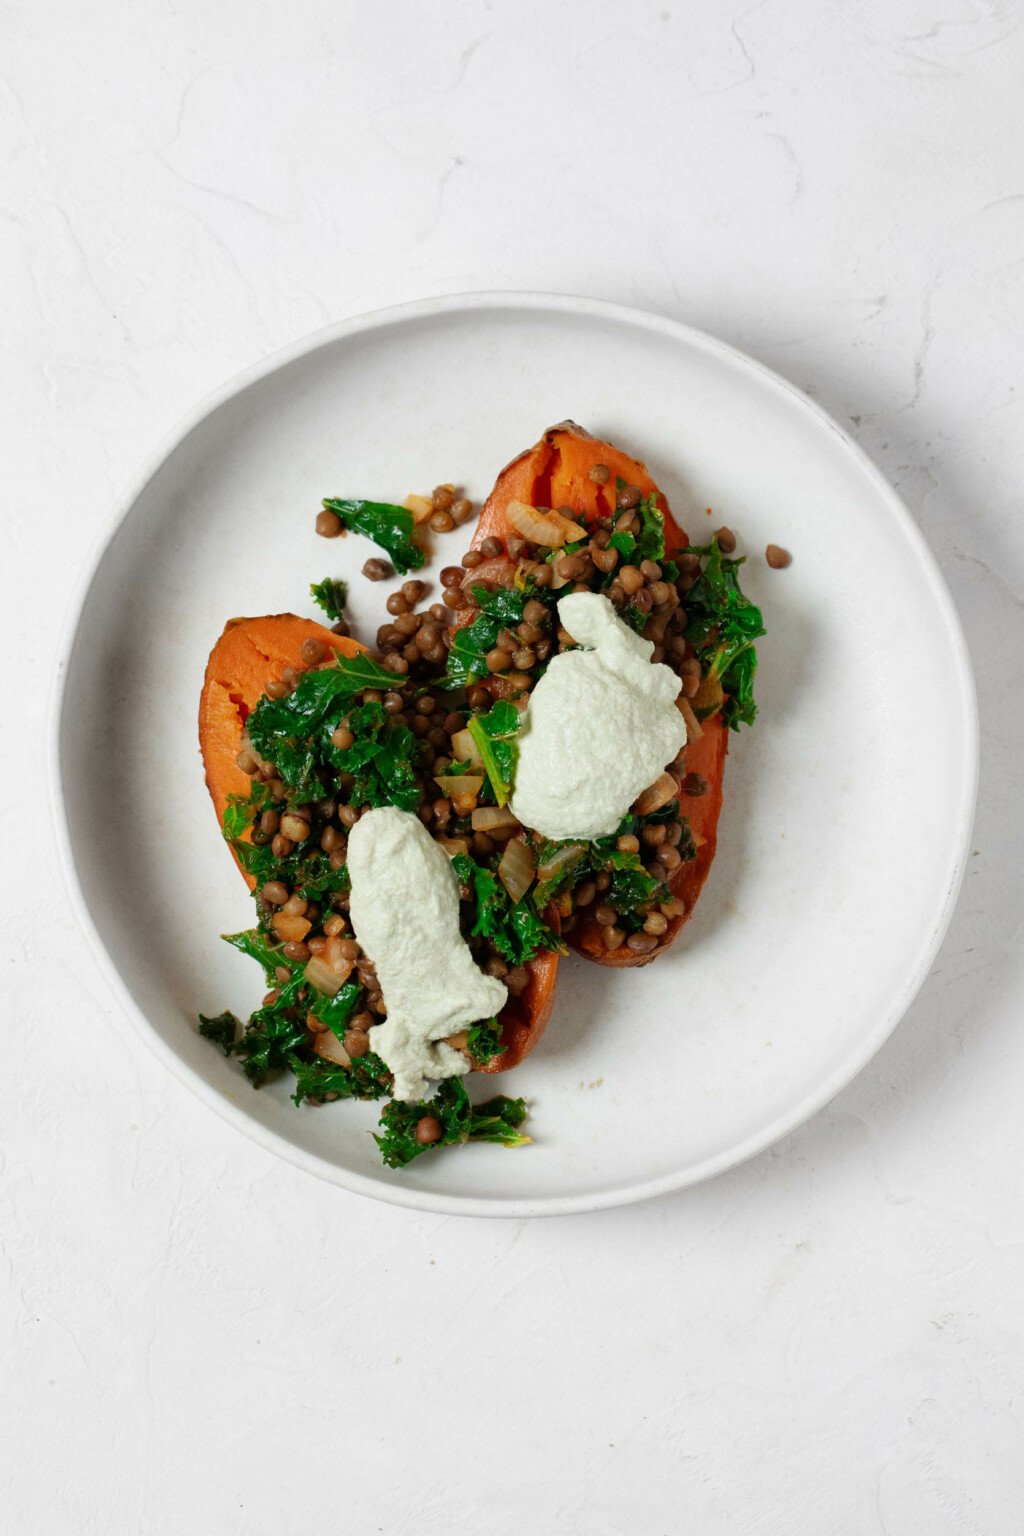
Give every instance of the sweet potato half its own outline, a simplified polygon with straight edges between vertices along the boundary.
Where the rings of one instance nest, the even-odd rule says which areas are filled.
[[[548,430],[534,447],[521,454],[502,471],[484,506],[473,541],[475,547],[490,535],[504,540],[514,531],[504,511],[512,500],[554,508],[571,508],[575,521],[590,524],[614,511],[616,478],[639,487],[645,496],[654,494],[664,516],[666,553],[671,555],[691,542],[672,516],[665,497],[652,480],[645,465],[568,421]],[[698,849],[696,859],[681,865],[671,880],[672,893],[685,904],[685,912],[671,920],[660,948],[643,956],[624,946],[609,953],[601,942],[599,925],[594,919],[577,926],[567,938],[573,948],[598,963],[617,968],[647,964],[675,939],[691,913],[706,879],[715,854],[728,731],[719,713],[704,722],[701,737],[688,741],[685,760],[687,770],[702,775],[710,787],[706,796],[679,795]],[[590,470],[598,465],[605,465],[611,473],[604,485],[590,478]],[[472,574],[479,577],[482,567]]]
[[[319,624],[289,613],[255,618],[230,620],[210,655],[200,699],[199,737],[207,784],[219,822],[232,794],[248,795],[252,780],[236,765],[245,721],[271,681],[279,681],[286,667],[302,669],[302,643],[311,637],[347,656],[367,649],[348,637],[340,637]],[[551,1015],[559,956],[542,951],[529,964],[530,982],[519,998],[510,997],[499,1018],[504,1052],[481,1071],[505,1071],[519,1064],[538,1042]],[[251,888],[255,882],[242,872]]]

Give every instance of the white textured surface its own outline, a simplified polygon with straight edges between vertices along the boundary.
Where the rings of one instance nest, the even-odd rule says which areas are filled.
[[[1019,1535],[1021,1521],[1022,1303],[1022,706],[1024,199],[1020,161],[1024,19],[1014,0],[642,4],[160,5],[39,0],[0,11],[0,237],[4,523],[4,942],[0,1327],[4,1359],[0,1491],[4,1536],[147,1532],[502,1532],[730,1536]],[[676,314],[737,343],[798,382],[853,429],[905,497],[936,551],[962,612],[978,670],[984,751],[975,859],[935,971],[887,1048],[826,1112],[770,1153],[700,1189],[632,1210],[527,1225],[423,1217],[349,1198],[268,1157],[202,1108],[123,1032],[79,936],[69,928],[46,828],[41,736],[62,608],[120,489],[174,419],[227,374],[325,320],[424,293],[506,285],[591,292]],[[880,684],[900,686],[880,616]]]

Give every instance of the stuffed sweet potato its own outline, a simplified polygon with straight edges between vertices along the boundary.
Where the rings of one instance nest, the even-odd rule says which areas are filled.
[[[465,576],[469,585],[485,571],[500,581],[500,566],[507,556],[493,552],[495,541],[515,549],[520,529],[509,518],[510,503],[558,509],[589,530],[598,522],[615,516],[618,483],[637,488],[643,498],[652,498],[663,517],[665,556],[674,557],[689,546],[687,534],[673,519],[666,500],[643,464],[567,421],[546,431],[536,445],[519,456],[502,471],[484,506],[472,544],[477,551],[486,546],[488,559]],[[729,731],[721,709],[699,723],[693,716],[680,784],[701,788],[700,795],[678,790],[681,813],[688,823],[695,850],[694,857],[681,863],[667,880],[678,909],[667,917],[667,926],[657,946],[643,952],[626,944],[608,950],[599,921],[580,910],[567,938],[572,947],[601,964],[618,967],[647,964],[672,942],[692,913],[715,854]]]
[[[315,622],[286,614],[230,621],[210,655],[200,699],[199,738],[207,785],[220,822],[232,801],[248,798],[253,784],[253,757],[243,734],[249,718],[270,685],[278,685],[329,660],[330,651],[349,658],[366,653],[366,647]],[[519,1064],[538,1042],[548,1022],[554,1001],[558,954],[542,949],[527,962],[528,980],[520,995],[511,995],[499,1017],[501,1053],[482,1063],[476,1069],[490,1073],[507,1070]],[[250,823],[234,838],[233,855],[251,889],[257,884],[256,874],[241,862],[252,843],[254,827]],[[321,1035],[322,1049],[332,1050],[333,1035]],[[305,943],[311,930],[307,929],[291,942]],[[299,915],[297,927],[288,931],[298,933],[305,918]]]

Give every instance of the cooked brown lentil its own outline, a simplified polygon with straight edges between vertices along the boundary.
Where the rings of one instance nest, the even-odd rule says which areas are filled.
[[[315,527],[318,535],[327,538],[337,537],[343,531],[343,524],[341,518],[331,510],[325,508],[318,512],[315,521]]]

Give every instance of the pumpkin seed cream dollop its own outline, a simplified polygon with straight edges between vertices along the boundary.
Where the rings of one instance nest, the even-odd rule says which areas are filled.
[[[459,883],[448,855],[415,815],[392,807],[368,810],[353,828],[349,838],[350,916],[356,938],[376,969],[387,1010],[387,1019],[369,1030],[369,1043],[394,1076],[393,1096],[398,1100],[415,1101],[426,1095],[428,1083],[466,1073],[471,1063],[445,1038],[499,1012],[509,996],[504,983],[480,971],[459,929]]]
[[[688,729],[675,703],[681,688],[681,677],[668,666],[651,661],[655,646],[620,620],[608,598],[597,593],[575,593],[562,598],[558,604],[559,621],[582,649],[566,650],[555,656],[531,695],[524,725],[517,739],[518,757],[511,807],[521,823],[550,839],[594,839],[614,834],[634,801],[685,746]]]

